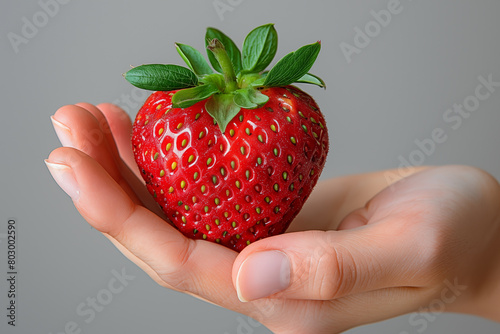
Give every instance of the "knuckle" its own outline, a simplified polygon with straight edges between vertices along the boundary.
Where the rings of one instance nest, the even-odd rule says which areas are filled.
[[[350,265],[353,261],[352,254],[345,248],[338,246],[334,247],[331,247],[318,257],[316,261],[316,268],[314,276],[310,283],[312,291],[316,291],[319,298],[323,300],[329,300],[337,298],[349,293],[355,285],[357,275],[357,271],[354,266]]]
[[[171,247],[171,249],[176,249],[179,251],[174,254],[167,254],[167,259],[158,265],[158,269],[155,269],[158,275],[164,282],[178,290],[183,292],[194,291],[196,285],[194,281],[189,268],[191,260],[191,255],[195,246],[195,241],[187,238],[182,238],[184,245],[179,245],[179,247]]]
[[[337,253],[334,249],[318,259],[318,265],[319,269],[316,276],[313,282],[314,286],[313,287],[314,291],[317,291],[318,295],[321,299],[327,300],[334,299],[338,294],[342,281],[340,278],[341,276],[341,266],[338,260]]]

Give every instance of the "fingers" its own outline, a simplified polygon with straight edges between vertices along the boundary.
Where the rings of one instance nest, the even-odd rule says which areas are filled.
[[[109,103],[103,103],[95,107],[90,105],[91,109],[98,110],[102,117],[104,123],[108,123],[103,128],[109,128],[112,134],[112,138],[107,137],[114,142],[118,150],[117,154],[118,166],[122,176],[126,179],[129,185],[138,196],[147,208],[165,219],[166,217],[151,196],[145,187],[144,182],[134,158],[131,142],[132,127],[132,123],[129,116],[124,110],[113,104]]]
[[[231,268],[237,253],[222,246],[202,240],[196,241],[184,237],[181,233],[154,214],[140,205],[136,205],[100,164],[80,151],[68,148],[58,148],[50,154],[47,164],[55,180],[73,199],[75,205],[84,218],[96,229],[110,236],[153,270],[167,285],[179,290],[190,292],[224,307],[241,310],[246,307],[239,302],[231,280]]]
[[[116,182],[120,184],[127,193],[136,203],[140,203],[139,197],[135,196],[135,192],[129,187],[127,180],[123,179],[120,166],[121,162],[120,158],[106,120],[103,114],[95,107],[91,105],[83,103],[79,105],[68,105],[59,109],[51,118],[55,130],[63,146],[76,148],[94,158],[107,172]]]
[[[79,105],[68,105],[60,108],[51,118],[56,132],[62,144],[67,147],[77,148],[88,155],[93,157],[117,182],[121,176],[117,166],[118,152],[115,145],[105,118],[97,108],[87,104],[81,104]]]
[[[129,168],[138,176],[140,176],[138,168],[134,158],[131,144],[132,122],[128,114],[124,110],[113,104],[109,103],[103,103],[96,106],[98,107],[103,113],[108,123],[120,156]]]
[[[123,134],[130,127],[124,117],[118,113],[110,117],[113,121],[113,128],[110,127],[105,116],[99,109],[92,105],[85,103],[81,103],[77,105],[68,105],[61,108],[51,117],[55,130],[63,146],[76,148],[94,158],[123,189],[131,198],[136,203],[142,203],[149,209],[165,219],[164,214],[150,195],[144,185],[143,181],[136,176],[125,164],[120,157],[111,131],[116,128],[120,128],[119,132]],[[124,146],[122,137],[121,142],[121,146]],[[113,112],[108,112],[109,116]]]
[[[233,268],[233,280],[241,301],[251,301],[278,293],[280,298],[323,300],[330,300],[353,294],[391,287],[423,283],[413,278],[415,271],[419,269],[414,257],[418,256],[418,245],[416,239],[406,240],[403,235],[403,227],[382,223],[366,226],[360,229],[344,231],[311,231],[290,233],[261,240],[245,248],[238,257]]]

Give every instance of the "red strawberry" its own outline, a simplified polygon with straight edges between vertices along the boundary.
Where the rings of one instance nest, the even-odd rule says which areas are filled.
[[[271,61],[276,51],[276,33],[272,24],[255,28],[248,36],[243,47],[243,65],[239,51],[231,40],[219,31],[209,27],[207,34],[209,57],[213,67],[223,74],[214,74],[197,51],[186,45],[178,44],[178,51],[192,70],[173,65],[143,65],[128,71],[125,78],[138,87],[159,91],[151,95],[140,110],[134,124],[132,141],[135,158],[150,192],[172,222],[186,237],[210,240],[239,251],[252,242],[265,237],[283,233],[300,210],[314,187],[324,166],[328,149],[328,135],[323,116],[312,97],[289,84],[296,82],[305,82],[325,86],[320,79],[307,73],[319,51],[319,43],[308,45],[285,57],[267,74],[259,74]]]

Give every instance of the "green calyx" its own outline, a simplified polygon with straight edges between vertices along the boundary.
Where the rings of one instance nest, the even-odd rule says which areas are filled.
[[[206,99],[205,109],[217,122],[223,134],[230,121],[237,115],[241,108],[254,109],[264,106],[269,98],[260,92],[261,88],[286,86],[295,83],[306,83],[325,88],[325,83],[318,77],[308,72],[318,56],[321,46],[320,41],[302,47],[284,57],[273,66],[270,71],[265,71],[272,61],[277,51],[277,33],[273,24],[266,24],[251,31],[244,40],[242,53],[228,36],[214,28],[208,28],[205,37],[208,58],[212,68],[200,52],[188,45],[176,43],[176,49],[189,68],[176,65],[151,64],[134,67],[124,75],[125,79],[138,88],[156,91],[164,91],[179,90],[172,97],[173,108],[186,108]]]

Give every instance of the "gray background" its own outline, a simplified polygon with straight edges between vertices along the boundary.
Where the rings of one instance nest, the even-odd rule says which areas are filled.
[[[418,156],[415,140],[425,140],[437,128],[442,128],[448,138],[418,164],[468,164],[480,167],[500,178],[500,130],[500,89],[487,99],[455,130],[443,118],[446,110],[473,94],[479,77],[492,75],[494,81],[500,81],[500,20],[500,1],[464,1],[401,0],[402,11],[348,62],[340,47],[342,42],[354,45],[355,27],[363,28],[374,19],[370,12],[387,8],[388,0],[356,1],[220,0],[233,8],[219,17],[212,1],[121,1],[74,0],[60,7],[16,53],[8,38],[9,33],[22,35],[23,17],[30,21],[43,9],[37,0],[14,1],[2,0],[0,6],[1,99],[3,107],[0,135],[2,161],[0,209],[2,222],[0,226],[1,271],[0,310],[6,308],[5,281],[5,231],[7,218],[16,218],[18,227],[19,294],[17,328],[6,326],[5,311],[0,311],[0,333],[60,333],[68,322],[75,321],[85,333],[237,333],[240,315],[160,287],[120,254],[112,245],[81,218],[67,197],[52,180],[42,160],[59,144],[48,118],[61,106],[84,101],[92,103],[116,102],[133,116],[146,96],[136,93],[128,103],[124,96],[135,92],[121,76],[131,64],[152,63],[182,63],[172,44],[177,41],[202,49],[205,27],[212,26],[222,29],[240,45],[248,31],[261,24],[275,22],[280,38],[278,56],[320,39],[323,49],[312,71],[320,76],[329,84],[326,91],[312,86],[302,87],[315,96],[326,116],[330,131],[332,148],[323,178],[396,167],[405,159]],[[500,325],[474,317],[440,314],[422,333],[499,333]],[[136,277],[89,323],[75,311],[78,305],[107,287],[115,269]],[[418,333],[422,328],[411,324],[409,314],[386,322],[354,329],[348,333]],[[269,333],[261,326],[250,329],[252,333]]]

